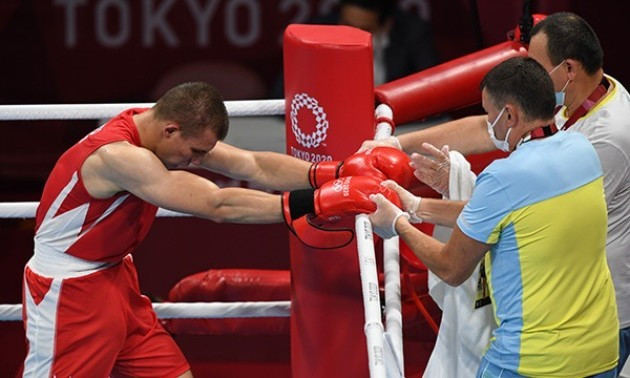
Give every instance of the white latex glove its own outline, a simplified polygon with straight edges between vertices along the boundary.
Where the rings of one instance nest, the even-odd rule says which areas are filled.
[[[377,210],[373,213],[369,215],[369,217],[375,232],[384,239],[388,239],[397,235],[398,235],[395,228],[396,222],[400,216],[408,218],[409,220],[409,215],[397,207],[381,194],[373,194],[368,198],[377,205]]]
[[[448,145],[443,146],[441,150],[428,143],[423,143],[421,148],[428,156],[415,153],[411,154],[411,165],[414,170],[415,177],[441,194],[448,197],[449,191],[449,182],[450,168],[449,149]]]
[[[382,186],[386,187],[395,191],[399,197],[403,206],[403,210],[409,214],[411,223],[421,223],[422,219],[417,213],[419,209],[420,203],[422,198],[414,195],[402,187],[392,180],[386,180],[381,183]]]
[[[361,146],[357,151],[357,153],[364,152],[371,149],[384,146],[389,147],[393,147],[402,150],[402,147],[397,137],[391,136],[384,139],[374,140],[367,140],[363,142]]]

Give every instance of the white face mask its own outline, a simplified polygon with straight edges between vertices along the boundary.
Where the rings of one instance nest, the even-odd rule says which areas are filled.
[[[506,108],[503,108],[500,112],[496,118],[492,123],[487,120],[487,124],[489,136],[496,148],[505,152],[509,152],[510,151],[508,139],[512,128],[508,128],[506,135],[504,140],[498,140],[495,134],[494,129],[495,126],[503,114]]]
[[[565,98],[565,91],[571,79],[567,79],[567,81],[564,86],[560,92],[555,92],[556,106],[564,106]],[[566,60],[563,60],[561,63],[556,66],[550,71],[549,70],[549,75],[553,74],[561,65],[565,63]]]

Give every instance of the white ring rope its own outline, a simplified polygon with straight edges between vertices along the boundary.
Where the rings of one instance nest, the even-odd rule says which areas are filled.
[[[153,106],[155,103],[121,103],[117,104],[54,104],[32,105],[0,105],[0,121],[23,120],[66,120],[89,119],[99,119],[110,118],[116,115],[125,109],[137,107],[144,108]],[[285,102],[282,98],[278,100],[257,100],[235,101],[226,101],[225,103],[229,117],[269,116],[284,115]]]
[[[208,303],[204,302],[184,303],[153,303],[153,308],[160,319],[186,318],[246,318],[269,317],[290,317],[290,301],[269,301],[267,302],[214,302]],[[15,304],[13,305],[0,305],[0,321],[22,321],[22,304]]]
[[[382,335],[385,339],[385,352],[387,377],[404,377],[403,337],[402,332],[402,314],[400,272],[399,236],[397,236],[384,241],[383,256],[384,271],[385,311],[385,328],[386,332]],[[387,104],[380,104],[375,111],[375,119],[380,120],[377,124],[374,140],[379,140],[387,138],[393,135],[393,111]]]
[[[373,291],[378,291],[379,287],[371,222],[366,214],[356,215],[355,226],[358,251],[365,318],[364,329],[367,341],[370,378],[404,378],[401,305],[400,288],[399,237],[391,238],[384,242],[385,288],[385,308],[386,332],[384,332],[380,308],[380,297]],[[375,109],[375,119],[379,121],[377,125],[374,140],[384,139],[392,135],[393,129],[393,112],[389,106],[382,104]]]
[[[0,204],[0,218],[20,218],[24,219],[29,218],[34,218],[39,202],[4,202]],[[190,217],[194,215],[159,208],[157,214],[158,217]]]
[[[385,280],[384,284],[385,300],[385,331],[384,335],[385,341],[385,352],[387,375],[389,377],[404,377],[404,366],[403,347],[401,297],[400,268],[399,237],[394,237],[384,240],[383,248],[384,254],[383,260]]]
[[[369,370],[370,378],[386,378],[386,373],[384,343],[383,334],[384,330],[381,318],[381,312],[379,292],[379,285],[372,228],[371,222],[366,214],[358,214],[355,219],[356,238],[358,251],[359,269],[362,290],[365,320],[364,327],[368,356]]]

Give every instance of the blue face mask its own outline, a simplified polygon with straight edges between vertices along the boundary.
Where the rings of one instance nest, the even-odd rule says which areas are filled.
[[[556,106],[564,106],[565,98],[565,91],[571,79],[567,79],[567,81],[564,86],[560,92],[555,92]],[[550,71],[549,70],[549,75],[553,74],[561,65],[565,63],[566,60],[563,60],[561,63],[556,66]]]
[[[506,135],[504,140],[498,140],[495,134],[494,129],[495,126],[503,114],[506,108],[503,108],[500,112],[496,118],[492,123],[487,120],[487,124],[489,136],[496,148],[505,152],[509,152],[510,150],[509,145],[508,138],[512,129],[510,128],[507,130]]]

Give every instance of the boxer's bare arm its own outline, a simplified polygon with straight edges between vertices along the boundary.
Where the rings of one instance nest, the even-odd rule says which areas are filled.
[[[283,221],[280,197],[259,191],[240,188],[229,188],[221,189],[209,180],[186,171],[167,170],[161,161],[149,150],[134,146],[126,142],[118,142],[103,146],[88,157],[81,168],[82,177],[88,193],[97,198],[108,198],[121,191],[127,191],[148,202],[160,207],[176,211],[188,213],[218,222],[226,221],[240,223],[274,223]]]
[[[455,150],[460,152],[465,155],[488,152],[495,150],[496,148],[488,136],[486,120],[486,115],[467,117],[424,129],[404,134],[397,136],[404,151],[408,153],[417,152],[422,153],[421,148],[422,142],[427,142],[439,148],[445,145],[449,146],[451,150]]]
[[[311,163],[286,155],[273,152],[261,152],[244,150],[218,141],[214,148],[204,157],[200,164],[204,168],[237,179],[245,180],[263,188],[278,190],[290,190],[310,187],[308,179],[308,171]]]

